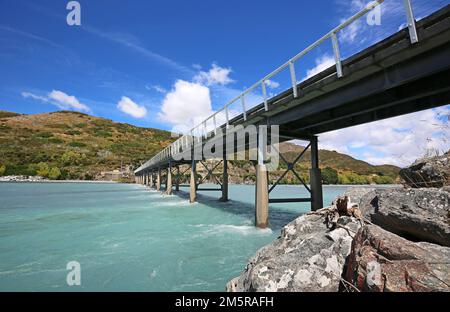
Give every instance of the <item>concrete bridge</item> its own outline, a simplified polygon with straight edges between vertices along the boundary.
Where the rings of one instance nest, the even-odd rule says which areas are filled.
[[[310,202],[312,211],[323,208],[321,171],[319,166],[318,137],[321,133],[411,113],[444,105],[450,103],[450,5],[419,21],[415,21],[412,7],[409,0],[404,0],[405,19],[407,27],[382,41],[345,60],[341,59],[337,34],[358,19],[362,17],[384,1],[380,0],[373,3],[304,50],[231,101],[224,107],[170,145],[136,170],[136,182],[161,190],[163,175],[165,171],[166,194],[180,189],[180,178],[185,172],[180,171],[180,166],[187,167],[190,172],[190,201],[195,203],[197,191],[221,191],[220,201],[228,201],[228,161],[233,158],[239,144],[233,131],[233,126],[258,126],[257,158],[254,162],[256,173],[255,224],[263,228],[269,226],[268,211],[270,203],[299,202]],[[263,139],[262,126],[279,125],[279,142],[297,139],[309,141],[307,148],[311,150],[310,185],[306,184],[295,171],[295,164],[304,155],[306,148],[294,162],[289,162],[281,157],[281,161],[286,162],[288,170],[272,185],[268,184],[266,148],[271,142]],[[336,65],[300,83],[295,78],[295,62],[326,40],[332,41]],[[271,198],[270,194],[288,171],[292,172],[310,193],[309,198]],[[284,69],[289,70],[293,87],[272,98],[267,97],[266,82]],[[195,148],[201,149],[212,143],[225,149],[216,165],[208,167],[205,156],[195,160],[194,153]],[[262,102],[251,109],[246,109],[246,97],[258,90],[262,91]],[[214,188],[201,188],[201,184],[208,178],[214,179],[220,187]],[[231,118],[231,105],[240,103],[241,111]],[[207,171],[206,177],[198,177],[197,167],[200,163]],[[227,138],[237,146],[230,151],[226,150]],[[221,165],[220,179],[213,173]],[[248,149],[252,147],[248,141],[243,146]]]

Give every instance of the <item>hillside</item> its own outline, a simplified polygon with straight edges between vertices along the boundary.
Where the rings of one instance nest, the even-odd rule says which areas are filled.
[[[141,128],[75,112],[61,111],[61,112],[33,115],[18,115],[10,117],[0,117],[0,162],[7,166],[4,175],[22,174],[27,175],[33,175],[37,170],[36,166],[41,163],[60,169],[62,179],[93,179],[100,171],[108,171],[128,165],[135,167],[152,155],[171,142],[171,137],[169,132],[153,129]],[[2,112],[0,116],[6,116],[6,112]]]
[[[154,155],[163,147],[167,146],[172,140],[170,132],[156,129],[142,128],[76,112],[66,111],[33,115],[21,115],[0,110],[0,170],[0,175],[41,175],[58,179],[100,179],[99,173],[122,168],[133,169]],[[392,166],[373,166],[367,163],[333,151],[320,150],[321,165],[324,169],[324,176],[327,183],[392,183],[398,176],[399,168]],[[250,162],[233,161],[230,166],[231,181],[238,183],[254,181],[254,171]],[[281,151],[287,159],[294,159],[304,148],[293,144],[282,144]],[[311,153],[307,152],[296,168],[307,181]],[[295,178],[289,173],[282,182],[286,183],[296,183]],[[286,166],[281,164],[280,172]],[[272,175],[275,180],[276,173]]]

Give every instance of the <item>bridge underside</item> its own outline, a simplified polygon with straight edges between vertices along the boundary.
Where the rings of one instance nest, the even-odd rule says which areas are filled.
[[[229,125],[280,125],[280,142],[298,139],[310,141],[312,154],[318,154],[317,136],[322,133],[402,115],[449,104],[450,98],[450,5],[417,23],[419,43],[411,44],[407,28],[342,62],[344,77],[337,78],[334,66],[297,85],[298,94],[296,98],[291,89],[271,99],[268,104],[269,109],[265,110],[263,103],[248,111],[245,117],[241,115],[231,120]],[[256,165],[257,184],[256,213],[258,220],[258,212],[264,214],[270,200],[267,179]],[[322,206],[322,190],[318,158],[311,163],[311,196],[312,208],[316,209]],[[196,163],[189,161],[176,161],[169,157],[137,173],[139,182],[143,181],[142,176],[153,175],[159,170],[186,164],[191,165],[191,176],[196,174]],[[223,200],[228,200],[227,187],[228,179],[225,167],[221,187]],[[191,201],[198,188],[194,179],[191,183]],[[214,133],[209,133],[208,140],[204,140],[203,145],[209,140],[214,140]],[[298,199],[299,203],[308,199]]]

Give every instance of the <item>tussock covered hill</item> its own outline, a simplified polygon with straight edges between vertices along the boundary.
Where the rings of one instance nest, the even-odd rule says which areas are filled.
[[[123,168],[127,166],[133,169],[173,141],[169,132],[157,129],[141,128],[76,112],[66,111],[33,115],[22,115],[10,112],[0,111],[0,175],[43,175],[53,179],[96,179],[100,172]],[[333,151],[320,150],[320,159],[324,172],[325,183],[363,184],[372,183],[392,183],[397,179],[400,168],[393,166],[373,166],[367,163]],[[254,170],[251,163],[243,161],[233,161],[230,166],[231,181],[237,183],[250,182],[254,181]],[[280,149],[286,158],[292,160],[304,149],[300,146],[284,142]],[[310,154],[308,151],[296,168],[308,181]],[[282,182],[286,183],[296,183],[295,177],[289,173]],[[286,167],[282,162],[280,172]]]
[[[99,118],[76,112],[66,111],[32,115],[19,115],[7,112],[0,112],[0,162],[6,166],[5,175],[19,174],[32,175],[36,173],[38,164],[45,163],[52,167],[60,169],[62,179],[93,179],[100,171],[106,171],[120,168],[122,164],[136,166],[156,153],[163,147],[169,145],[172,139],[169,132],[155,129],[140,128],[126,124],[116,123],[110,120]]]

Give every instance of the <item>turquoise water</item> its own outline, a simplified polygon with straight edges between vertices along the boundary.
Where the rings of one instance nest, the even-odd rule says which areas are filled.
[[[168,197],[139,185],[113,184],[80,184],[58,183],[52,184],[0,183],[0,291],[223,291],[227,281],[239,274],[248,260],[257,250],[277,237],[281,227],[309,209],[309,204],[270,205],[271,229],[259,230],[252,226],[254,219],[254,186],[230,186],[230,203],[218,203],[219,193],[200,193],[198,203],[192,205],[188,204],[187,189],[182,189],[181,194]],[[81,286],[67,286],[66,281],[66,266],[69,261],[78,261],[81,266]],[[306,195],[305,191],[296,186],[280,186],[274,192],[273,197]],[[325,203],[330,203],[335,196],[344,192],[347,187],[324,187]]]

